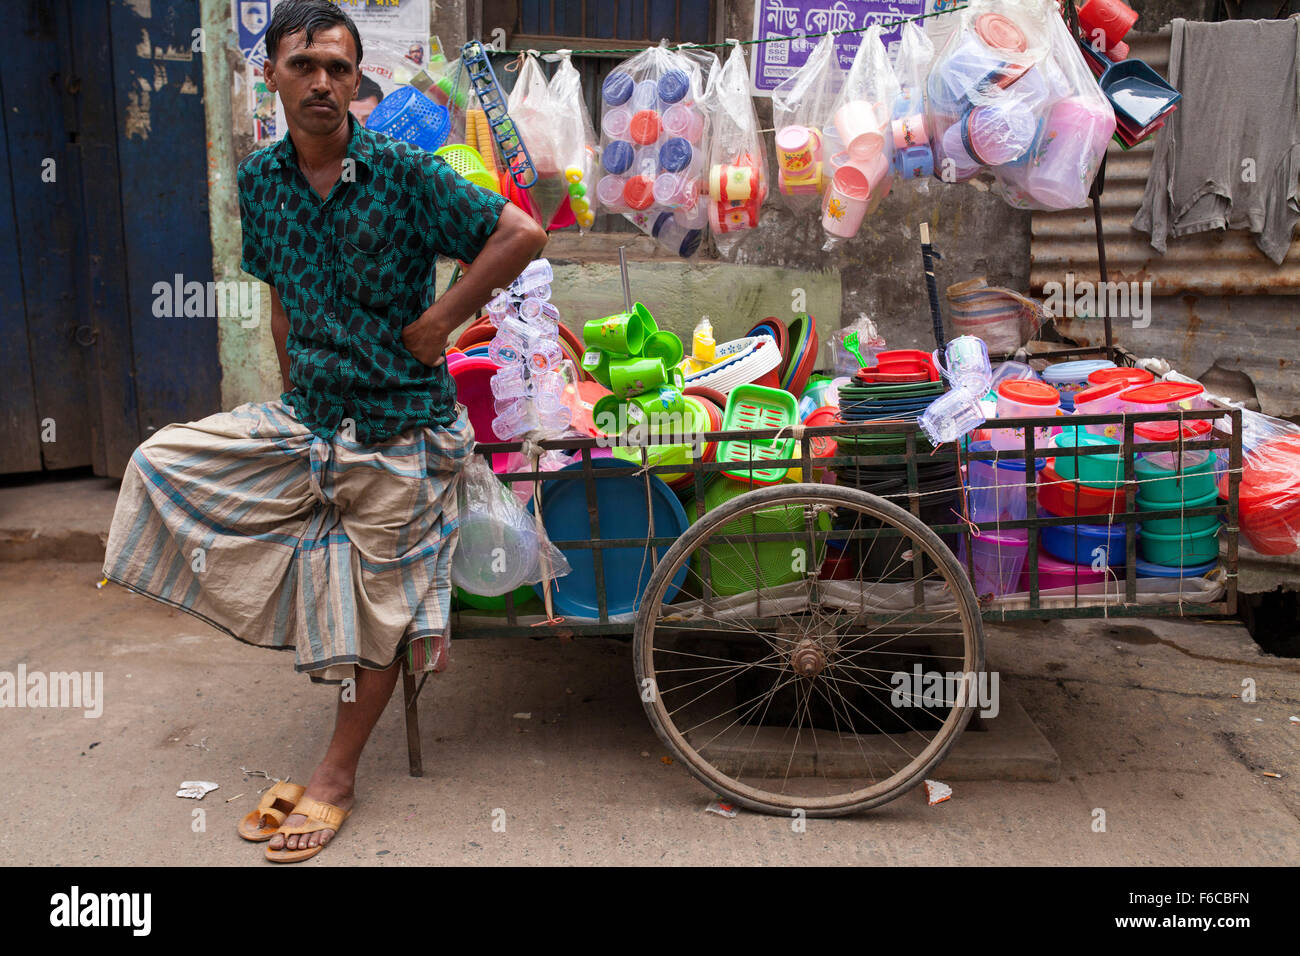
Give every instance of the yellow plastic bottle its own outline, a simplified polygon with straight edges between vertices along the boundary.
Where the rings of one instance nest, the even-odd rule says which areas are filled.
[[[707,367],[716,361],[716,345],[711,324],[707,316],[702,318],[700,323],[694,328],[692,350],[692,357],[698,365]]]

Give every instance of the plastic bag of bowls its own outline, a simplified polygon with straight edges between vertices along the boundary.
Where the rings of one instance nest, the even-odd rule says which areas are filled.
[[[893,178],[892,166],[894,145],[891,121],[894,106],[899,97],[900,87],[882,40],[880,26],[874,23],[865,33],[833,108],[832,121],[827,128],[824,149],[829,155],[828,182],[823,196],[822,223],[827,239],[824,248],[830,248],[840,241],[856,235],[865,217],[876,210],[890,190]]]
[[[1251,547],[1262,554],[1285,555],[1300,552],[1300,427],[1284,421],[1243,409],[1242,426],[1243,468],[1239,488],[1239,527]],[[1225,470],[1219,477],[1219,496],[1226,499],[1228,494],[1228,475]]]
[[[785,205],[794,210],[808,210],[817,205],[824,188],[828,156],[825,150],[825,131],[832,118],[834,105],[845,77],[839,66],[834,34],[827,34],[820,39],[805,63],[773,90],[774,140],[778,172],[778,190]]]
[[[512,493],[496,476],[481,455],[471,455],[462,472],[457,494],[459,517],[458,543],[452,560],[451,582],[471,594],[487,597],[503,595],[523,585],[537,583],[545,577],[556,578],[569,574],[570,567],[562,552],[552,544],[533,516],[526,511]]]
[[[935,177],[948,182],[967,181],[983,171],[990,172],[1003,199],[1016,208],[1065,209],[1083,206],[1116,125],[1113,110],[1099,89],[1053,0],[973,0],[931,69],[927,82],[929,131],[935,148]]]

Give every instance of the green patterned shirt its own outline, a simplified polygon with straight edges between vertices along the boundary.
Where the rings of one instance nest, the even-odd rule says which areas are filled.
[[[432,368],[421,363],[403,345],[400,333],[435,301],[435,256],[473,261],[494,230],[505,199],[466,181],[434,154],[367,129],[350,116],[351,136],[342,176],[323,201],[300,170],[290,135],[246,158],[237,169],[243,237],[242,269],[276,288],[289,319],[287,343],[292,390],[281,396],[307,428],[321,437],[332,438],[346,418],[355,422],[355,439],[363,445],[383,441],[413,427],[450,425],[457,418],[455,385],[443,364]]]

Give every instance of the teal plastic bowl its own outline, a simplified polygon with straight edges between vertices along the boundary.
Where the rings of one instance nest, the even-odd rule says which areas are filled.
[[[1139,483],[1140,498],[1152,503],[1177,503],[1205,498],[1216,491],[1214,470],[1215,456],[1210,456],[1199,464],[1184,469],[1181,475],[1176,471],[1154,465],[1147,459],[1139,455],[1136,459],[1134,470]]]
[[[1118,450],[1114,453],[1074,456],[1057,455],[1055,469],[1062,478],[1088,486],[1113,489],[1123,484],[1124,479],[1121,453],[1118,451],[1120,443],[1115,439],[1080,431],[1074,428],[1065,428],[1055,440],[1056,447],[1084,447],[1113,446]]]
[[[1174,568],[1204,564],[1217,558],[1219,552],[1218,543],[1218,526],[1212,529],[1185,536],[1177,534],[1162,534],[1148,531],[1144,528],[1138,543],[1142,558],[1153,564]]]
[[[1177,536],[1192,535],[1217,530],[1220,520],[1217,515],[1206,515],[1183,518],[1175,510],[1172,517],[1148,520],[1140,523],[1144,534],[1152,532]],[[1138,511],[1152,511],[1183,507],[1188,509],[1214,506],[1218,498],[1217,491],[1212,491],[1207,495],[1198,499],[1178,503],[1151,501],[1140,495],[1136,499]]]

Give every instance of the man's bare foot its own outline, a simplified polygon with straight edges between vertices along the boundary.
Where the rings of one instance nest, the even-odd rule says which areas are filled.
[[[350,811],[354,803],[354,778],[352,774],[322,763],[313,774],[303,796]],[[276,833],[268,843],[271,850],[300,850],[318,846],[325,846],[334,837],[336,830],[324,829],[313,833],[284,835]],[[307,818],[302,814],[293,813],[285,821],[285,826],[292,827],[304,824]]]

